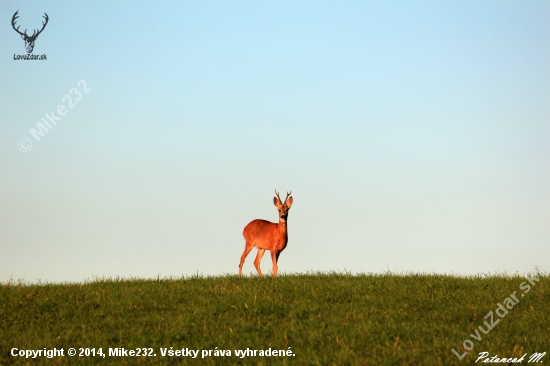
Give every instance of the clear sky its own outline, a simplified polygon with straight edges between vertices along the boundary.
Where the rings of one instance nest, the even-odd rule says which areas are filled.
[[[96,277],[140,277],[236,274],[244,245],[242,229],[256,217],[275,221],[278,215],[272,201],[275,189],[292,192],[294,200],[288,219],[289,242],[278,263],[281,273],[316,271],[385,272],[428,272],[460,274],[532,272],[537,265],[550,271],[550,2],[546,1],[107,1],[83,2],[1,1],[0,14],[0,280],[82,281]],[[36,40],[33,55],[46,55],[48,60],[13,60],[26,53],[24,42],[11,26],[11,18],[18,10],[20,30],[40,28],[46,11],[50,22]],[[55,125],[42,137],[30,131],[53,113]],[[245,262],[244,273],[253,273],[254,250]],[[262,270],[270,274],[270,257],[265,255]]]

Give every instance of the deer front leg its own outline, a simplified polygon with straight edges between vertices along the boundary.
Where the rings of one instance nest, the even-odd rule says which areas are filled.
[[[261,277],[263,276],[261,271],[260,264],[260,263],[265,251],[265,249],[262,249],[258,248],[258,252],[254,262],[255,269],[256,268],[259,275]]]
[[[279,254],[280,253],[275,250],[271,251],[270,252],[272,259],[272,273],[273,277],[275,277],[277,276],[278,268],[277,263]]]

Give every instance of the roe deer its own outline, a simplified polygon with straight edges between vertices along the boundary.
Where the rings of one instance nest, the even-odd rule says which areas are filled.
[[[262,273],[260,267],[260,263],[265,251],[269,249],[272,259],[272,274],[276,278],[278,268],[277,263],[280,253],[286,248],[288,240],[287,227],[287,222],[288,212],[293,202],[293,198],[290,196],[292,192],[288,192],[283,204],[277,191],[275,191],[276,196],[273,201],[279,212],[279,223],[274,223],[260,219],[253,220],[243,229],[243,235],[246,241],[245,245],[245,249],[241,257],[239,267],[239,278],[241,275],[244,262],[248,254],[254,247],[258,248],[256,259],[254,261],[254,265],[260,277],[262,277]]]

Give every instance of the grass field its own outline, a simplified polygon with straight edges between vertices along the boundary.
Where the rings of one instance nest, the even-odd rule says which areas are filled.
[[[538,274],[532,284],[524,277],[503,275],[468,277],[417,274],[403,275],[388,274],[380,275],[309,274],[305,275],[282,275],[277,278],[239,277],[233,276],[146,280],[99,279],[85,284],[52,284],[30,285],[11,283],[0,285],[0,364],[57,365],[76,364],[129,365],[146,364],[265,365],[269,364],[312,365],[464,365],[475,363],[479,353],[485,351],[500,357],[520,357],[527,352],[523,365],[534,352],[550,352],[550,276]],[[22,350],[48,350],[63,349],[64,356],[28,358],[11,355]],[[152,356],[114,356],[115,348],[134,349]],[[196,358],[191,355],[168,356],[171,346],[173,351],[184,349],[198,351]],[[493,328],[485,334],[478,327],[487,330],[485,315],[493,311]],[[463,355],[463,344],[472,350],[460,360],[451,350]],[[243,354],[234,352],[248,349],[257,351],[257,355]],[[77,356],[67,356],[69,347],[77,350]],[[265,355],[270,348],[284,355]],[[97,356],[78,357],[79,352],[92,354]],[[550,362],[550,355],[540,358],[543,363]],[[105,357],[98,355],[100,347]]]

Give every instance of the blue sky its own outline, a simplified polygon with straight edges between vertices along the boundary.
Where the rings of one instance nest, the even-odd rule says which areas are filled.
[[[289,243],[279,260],[279,271],[289,273],[310,271],[480,273],[533,271],[537,265],[550,270],[550,4],[546,1],[414,1],[410,2],[374,1],[267,1],[95,2],[3,1],[0,5],[0,110],[0,280],[81,281],[98,276],[145,277],[237,273],[244,242],[241,229],[254,218],[278,219],[272,201],[274,189],[293,192],[294,203],[289,216]],[[14,55],[26,55],[23,39],[11,28],[11,18],[18,9],[21,29],[39,28],[45,11],[50,21],[36,40],[34,55],[47,54],[47,61],[14,60]],[[38,141],[29,131],[53,111],[60,121]],[[66,95],[76,99],[75,88],[83,94],[84,82],[90,89],[70,109]],[[17,143],[26,137],[32,144],[30,151],[21,152]],[[244,273],[254,273],[252,252],[245,264]],[[263,273],[271,272],[268,255],[263,260]],[[55,112],[60,104],[68,109],[64,117]]]

